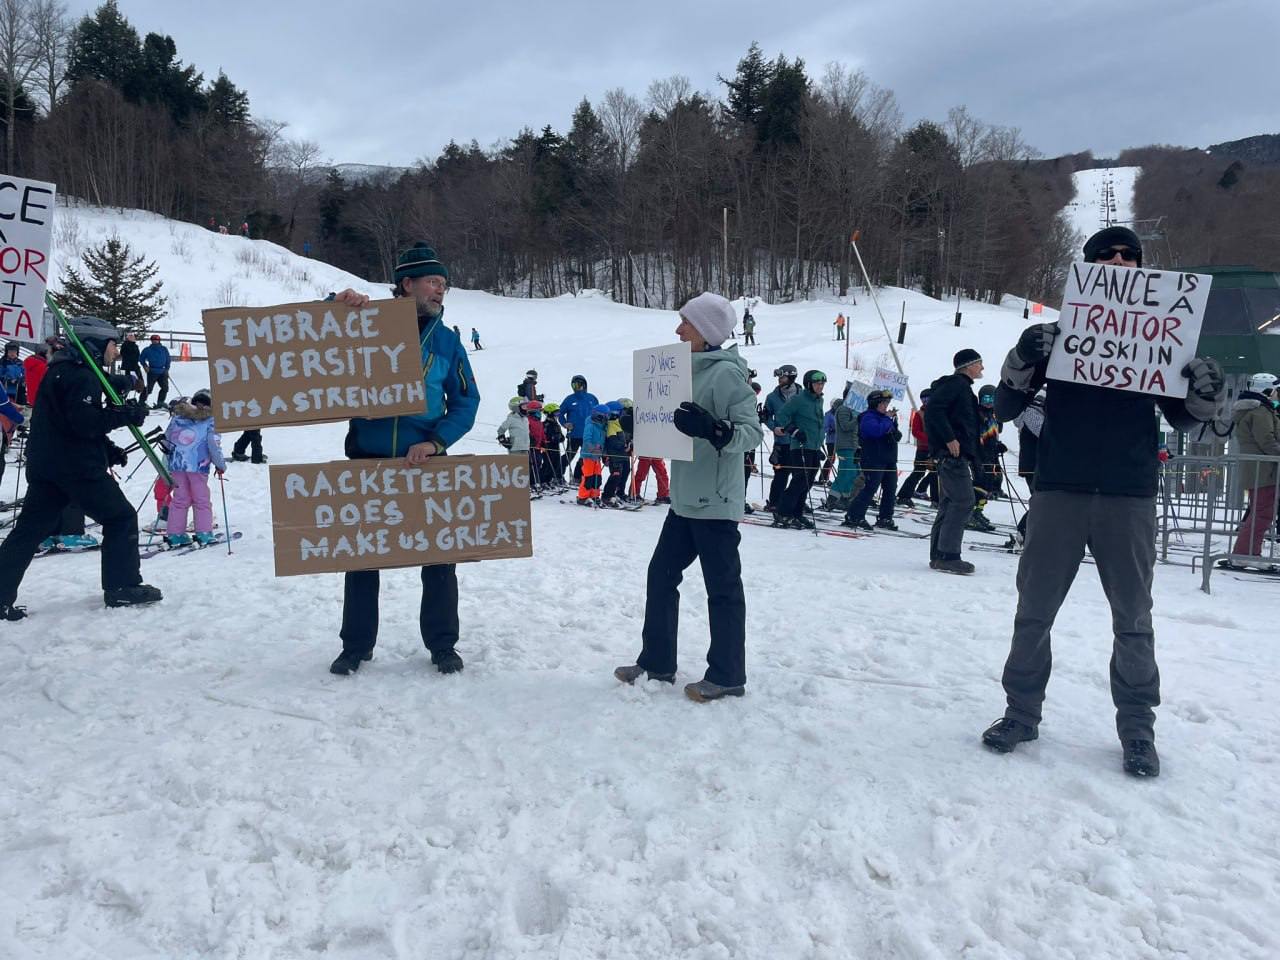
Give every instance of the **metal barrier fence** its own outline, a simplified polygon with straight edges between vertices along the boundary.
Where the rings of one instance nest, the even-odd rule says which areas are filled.
[[[1201,590],[1210,593],[1210,578],[1219,561],[1260,570],[1280,572],[1280,559],[1277,555],[1276,505],[1280,492],[1280,457],[1255,455],[1181,455],[1161,465],[1158,536],[1161,561],[1170,562],[1170,554],[1192,554],[1192,567],[1201,566]]]

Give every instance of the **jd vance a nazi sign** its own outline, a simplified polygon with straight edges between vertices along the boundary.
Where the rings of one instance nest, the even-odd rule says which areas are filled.
[[[333,302],[313,302],[254,308],[221,308],[202,311],[210,368],[210,380],[218,423],[222,430],[341,421],[353,418],[419,414],[425,411],[425,393],[415,307],[411,298],[372,302],[360,309]]]
[[[1185,397],[1188,383],[1180,370],[1195,356],[1212,277],[1204,275],[1076,262],[1070,267],[1059,320],[1060,329],[1046,370],[1051,379],[1171,397]]]
[[[311,465],[274,465],[269,469],[276,577],[532,556],[528,461],[524,455],[437,457],[420,466],[408,467],[404,460],[347,460]]]
[[[43,315],[55,198],[55,185],[0,174],[0,338],[36,341],[41,338],[38,331]]]

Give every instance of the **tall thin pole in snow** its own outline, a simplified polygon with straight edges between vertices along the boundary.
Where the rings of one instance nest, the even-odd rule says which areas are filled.
[[[899,373],[906,379],[906,375],[896,349],[893,338],[890,334],[887,322],[879,304],[857,244],[857,233],[849,240],[856,256],[874,305],[881,320],[895,365]],[[918,409],[916,398],[908,382],[906,390],[913,411]]]

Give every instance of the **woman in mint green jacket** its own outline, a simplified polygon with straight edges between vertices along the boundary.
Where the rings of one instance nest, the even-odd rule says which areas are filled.
[[[615,675],[621,682],[632,683],[644,673],[651,679],[675,682],[679,592],[685,568],[699,559],[707,592],[711,642],[704,679],[684,687],[687,695],[698,702],[745,694],[745,598],[741,574],[738,522],[743,516],[745,494],[744,455],[757,447],[763,438],[747,366],[735,347],[720,348],[735,323],[733,308],[725,298],[704,292],[681,307],[677,336],[691,345],[693,402],[681,404],[674,417],[676,429],[693,438],[693,460],[672,462],[670,508],[648,569],[643,648],[636,663],[617,668]]]

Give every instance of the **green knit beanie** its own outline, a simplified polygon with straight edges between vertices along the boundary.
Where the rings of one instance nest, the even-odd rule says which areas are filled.
[[[402,279],[429,276],[439,276],[448,280],[449,274],[447,267],[438,259],[435,251],[426,242],[420,241],[401,254],[394,272],[394,280],[397,286]]]

